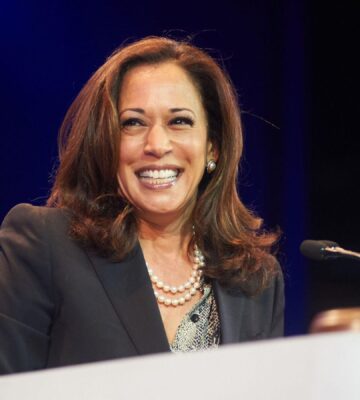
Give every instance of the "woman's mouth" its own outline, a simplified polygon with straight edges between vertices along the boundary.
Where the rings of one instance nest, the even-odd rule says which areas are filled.
[[[136,173],[141,183],[145,185],[146,187],[158,189],[159,188],[165,188],[173,186],[176,182],[180,175],[180,169],[172,169],[166,168],[164,169],[143,169]]]

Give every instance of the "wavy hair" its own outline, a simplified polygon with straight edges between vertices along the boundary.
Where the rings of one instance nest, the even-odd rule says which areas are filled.
[[[47,206],[66,208],[71,214],[70,235],[85,246],[95,250],[102,255],[122,259],[133,249],[137,242],[137,223],[132,206],[119,195],[117,173],[119,161],[119,139],[120,125],[118,107],[122,81],[127,71],[140,65],[174,62],[186,72],[200,93],[207,118],[209,139],[218,150],[219,156],[216,169],[212,175],[205,174],[200,184],[197,201],[191,217],[196,233],[193,239],[202,250],[207,260],[203,275],[218,280],[225,285],[239,287],[248,293],[257,293],[267,286],[270,280],[278,271],[276,260],[269,254],[278,237],[278,233],[267,233],[262,228],[262,220],[245,207],[239,197],[237,190],[238,167],[243,148],[243,138],[239,107],[236,94],[230,79],[217,62],[204,51],[188,43],[161,37],[149,37],[117,49],[87,82],[67,112],[59,133],[59,165]]]

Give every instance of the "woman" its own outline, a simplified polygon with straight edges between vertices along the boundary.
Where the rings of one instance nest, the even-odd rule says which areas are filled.
[[[190,351],[249,340],[282,335],[283,324],[283,290],[281,273],[275,260],[269,253],[277,235],[261,232],[261,221],[247,210],[240,200],[236,191],[237,170],[242,150],[242,136],[239,111],[232,85],[226,75],[210,56],[189,44],[152,36],[116,51],[87,83],[67,113],[60,134],[60,164],[47,207],[17,206],[7,215],[0,231],[0,372],[6,373],[166,351]]]

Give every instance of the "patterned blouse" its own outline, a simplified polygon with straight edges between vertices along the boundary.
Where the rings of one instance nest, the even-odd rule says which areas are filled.
[[[204,292],[202,297],[186,315],[181,322],[177,330],[173,341],[170,346],[170,350],[175,353],[180,352],[188,352],[208,349],[218,347],[220,342],[220,321],[214,294],[211,284],[204,285]]]

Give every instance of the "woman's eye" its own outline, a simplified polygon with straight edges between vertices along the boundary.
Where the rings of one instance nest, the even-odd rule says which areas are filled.
[[[186,117],[175,117],[177,118],[173,118],[170,122],[170,124],[177,125],[187,125],[192,126],[194,125],[194,121],[190,118]]]
[[[134,118],[130,118],[121,122],[121,126],[124,127],[139,126],[143,126],[144,124],[140,119]]]

